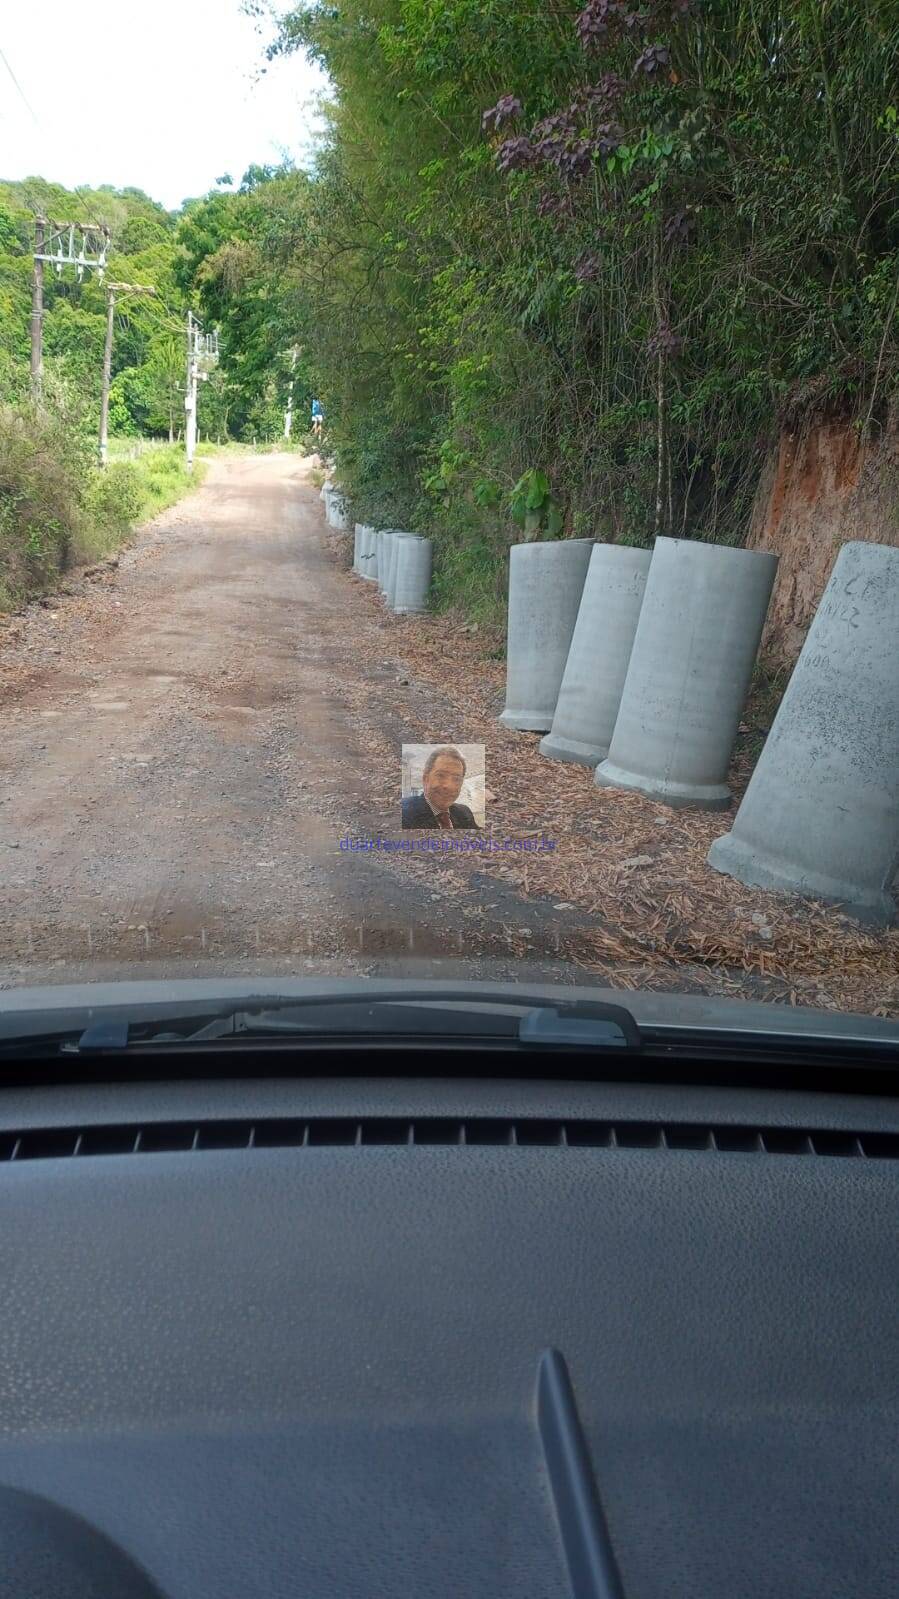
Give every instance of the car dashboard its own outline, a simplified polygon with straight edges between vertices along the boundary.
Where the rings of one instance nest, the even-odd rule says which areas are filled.
[[[409,1075],[403,1077],[208,1079],[8,1087],[0,1100],[3,1283],[0,1442],[0,1594],[67,1599],[372,1599],[377,1596],[650,1599],[885,1599],[895,1591],[899,1494],[896,1187],[899,1110],[887,1096],[669,1084]]]

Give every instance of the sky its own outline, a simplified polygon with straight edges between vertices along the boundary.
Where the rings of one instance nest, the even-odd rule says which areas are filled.
[[[171,209],[211,188],[227,172],[237,184],[250,163],[278,164],[285,155],[300,163],[310,155],[318,125],[314,104],[324,82],[316,67],[297,56],[268,65],[263,58],[266,38],[240,10],[240,0],[153,0],[152,6],[121,0],[23,0],[3,8],[0,28],[0,154],[0,180],[39,175],[67,186],[137,186]],[[31,110],[27,108],[7,69],[11,69]]]

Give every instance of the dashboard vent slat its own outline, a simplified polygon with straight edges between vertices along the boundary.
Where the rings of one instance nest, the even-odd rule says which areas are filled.
[[[27,1160],[151,1154],[323,1148],[448,1148],[473,1150],[482,1147],[517,1149],[639,1151],[673,1154],[750,1155],[894,1160],[899,1158],[899,1132],[878,1132],[634,1120],[469,1117],[361,1117],[355,1116],[148,1122],[13,1130],[0,1133],[0,1165]]]

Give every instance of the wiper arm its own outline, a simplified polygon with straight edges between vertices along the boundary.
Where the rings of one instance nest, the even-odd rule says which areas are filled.
[[[51,1011],[0,1012],[0,1061],[68,1060],[75,1061],[162,1058],[168,1053],[225,1054],[258,1044],[277,1054],[279,1045],[371,1045],[373,1049],[422,1043],[463,1054],[466,1046],[492,1049],[498,1071],[502,1051],[536,1062],[554,1050],[569,1056],[569,1071],[607,1070],[614,1060],[625,1075],[654,1073],[652,1080],[706,1081],[743,1072],[745,1080],[780,1088],[799,1082],[817,1090],[836,1082],[853,1093],[894,1092],[899,1070],[899,1032],[887,1027],[853,1033],[841,1017],[830,1030],[819,1016],[810,1030],[799,1028],[795,1012],[789,1012],[789,1026],[776,1009],[747,1016],[739,1009],[732,1025],[718,1012],[665,1016],[660,1000],[639,1024],[627,1007],[571,990],[571,996],[524,988],[375,984],[344,992],[337,987],[294,994],[264,991],[158,1001],[75,1007]]]
[[[639,1050],[642,1046],[641,1034],[632,1016],[625,1008],[612,1005],[583,1003],[565,1007],[545,1005],[529,1010],[519,1023],[518,1036],[522,1044],[546,1047],[558,1045],[629,1050]]]
[[[62,1043],[60,1052],[71,1053],[129,1049],[145,1045],[192,1045],[288,1036],[345,1036],[374,1035],[379,1038],[419,1036],[435,1037],[496,1036],[534,1046],[581,1045],[595,1049],[640,1050],[641,1037],[634,1019],[625,1008],[612,1004],[576,1000],[550,1005],[521,993],[492,995],[474,1000],[469,992],[453,989],[425,995],[403,992],[327,997],[313,996],[263,1002],[259,1009],[241,1006],[212,1017],[187,1033],[167,1026],[153,1031],[144,1025],[133,1034],[126,1019],[103,1019],[91,1023],[78,1039]],[[356,1013],[348,1025],[347,1010]]]

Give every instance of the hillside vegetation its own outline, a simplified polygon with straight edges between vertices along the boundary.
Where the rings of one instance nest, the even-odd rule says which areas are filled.
[[[182,416],[183,318],[189,304],[220,334],[221,363],[201,394],[201,429],[210,437],[277,440],[291,375],[299,435],[314,393],[325,405],[326,440],[362,521],[424,530],[435,537],[437,603],[460,603],[475,617],[501,613],[506,549],[512,538],[589,535],[646,545],[657,533],[741,543],[764,459],[780,430],[823,413],[876,438],[896,401],[899,353],[899,10],[891,0],[526,0],[309,0],[281,16],[268,54],[313,56],[330,77],[325,133],[310,171],[258,166],[169,214],[135,189],[69,195],[37,180],[0,186],[0,397],[15,408],[27,393],[30,239],[34,210],[107,220],[113,232],[112,274],[159,288],[156,299],[122,303],[116,336],[111,424],[117,436],[177,436]],[[96,425],[104,290],[92,280],[54,282],[48,272],[46,335],[48,387]],[[54,514],[54,540],[70,538],[66,517]],[[271,10],[247,0],[266,29]]]
[[[205,237],[192,240],[193,281],[202,302],[252,358],[279,319],[325,405],[328,437],[363,520],[416,527],[437,535],[441,592],[490,608],[502,591],[504,547],[520,527],[544,537],[585,534],[646,544],[656,532],[740,542],[764,455],[780,425],[823,410],[874,433],[884,422],[899,370],[899,12],[892,0],[592,0],[341,0],[341,5],[302,4],[283,16],[271,53],[308,52],[326,68],[334,88],[316,170],[257,185],[254,194],[207,203]]]
[[[16,183],[0,183],[0,610],[11,608],[53,586],[72,561],[89,560],[115,546],[137,521],[166,507],[203,476],[201,464],[189,479],[176,440],[183,430],[187,311],[192,297],[176,279],[179,231],[192,203],[173,215],[137,189],[68,190],[37,177]],[[107,291],[95,273],[45,267],[43,335],[44,378],[42,404],[33,406],[30,395],[30,322],[35,217],[106,225],[110,231],[109,279],[154,287],[154,297],[118,297],[110,399],[111,463],[103,473],[96,464]],[[281,421],[270,380],[236,389],[223,371],[214,370],[202,387],[200,426],[205,437],[227,439],[232,420],[267,437]],[[158,439],[164,447],[122,459],[116,442]]]

